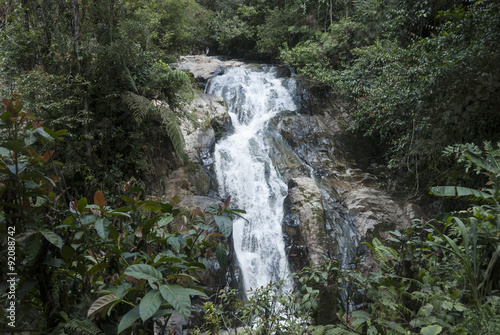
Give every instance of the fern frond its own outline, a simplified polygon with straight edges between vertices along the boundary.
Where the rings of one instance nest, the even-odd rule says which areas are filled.
[[[99,335],[104,333],[88,319],[82,319],[74,318],[67,321],[59,323],[57,327],[52,331],[52,334],[57,335],[73,334],[78,335]]]
[[[397,252],[393,249],[389,247],[382,244],[382,242],[376,238],[375,237],[372,241],[372,245],[371,246],[368,242],[367,244],[374,253],[378,261],[385,263],[390,260],[396,259],[398,256]]]
[[[174,70],[169,67],[169,71],[166,72],[166,80],[173,85],[178,86],[189,86],[190,88],[190,80],[189,75],[185,72],[181,70],[175,69]]]
[[[150,100],[145,97],[136,94],[131,92],[126,92],[122,94],[122,99],[123,101],[132,113],[134,119],[137,123],[141,123],[149,113],[154,113],[155,109],[152,104]]]
[[[128,68],[125,63],[124,61],[123,63],[123,68],[124,68],[122,76],[127,89],[135,93],[136,94],[138,94],[137,85],[136,87],[135,81],[132,76],[129,69]]]
[[[380,265],[383,270],[392,274],[395,274],[395,271],[393,267],[389,262],[397,258],[398,256],[397,252],[393,249],[389,247],[384,245],[376,238],[372,239],[372,244],[365,242],[366,245],[371,249]]]
[[[172,117],[169,117],[165,128],[168,136],[170,139],[174,147],[174,149],[177,155],[185,165],[188,161],[188,158],[185,152],[185,141],[180,127],[176,120]]]

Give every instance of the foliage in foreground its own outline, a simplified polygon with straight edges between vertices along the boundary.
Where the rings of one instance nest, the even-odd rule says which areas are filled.
[[[110,334],[152,331],[154,322],[175,312],[187,318],[191,312],[192,297],[206,297],[205,289],[198,284],[197,272],[205,271],[209,253],[214,253],[223,269],[227,264],[227,252],[222,242],[232,234],[231,214],[239,215],[242,211],[229,209],[229,198],[220,206],[184,212],[174,206],[179,202],[175,197],[169,201],[153,197],[145,197],[144,189],[134,186],[132,181],[123,186],[120,207],[110,207],[102,191],[96,191],[90,201],[85,198],[71,199],[67,193],[59,162],[53,159],[57,149],[56,144],[62,140],[66,130],[54,131],[37,122],[33,114],[25,111],[19,95],[11,99],[3,99],[5,108],[0,117],[0,267],[9,271],[2,271],[0,297],[1,307],[15,305],[15,320],[2,316],[1,325],[4,329],[61,334],[78,332],[84,334]],[[3,316],[10,316],[10,311],[2,310]],[[7,278],[7,272],[16,274]]]

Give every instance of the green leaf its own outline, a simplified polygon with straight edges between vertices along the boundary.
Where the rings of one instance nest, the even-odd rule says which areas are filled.
[[[231,235],[233,226],[232,220],[231,218],[227,216],[223,216],[215,215],[214,217],[215,221],[224,237],[228,238]]]
[[[473,189],[465,187],[453,186],[439,186],[437,187],[431,187],[430,193],[437,196],[448,197],[467,197],[473,200],[480,200],[491,199],[493,195]]]
[[[162,278],[162,273],[150,265],[146,264],[134,264],[125,269],[124,274],[130,276],[134,277],[138,279],[142,279],[151,280],[155,282],[161,282]]]
[[[441,333],[442,329],[442,327],[438,325],[431,325],[421,329],[420,334],[427,335],[435,335]]]
[[[110,224],[111,222],[106,218],[98,218],[95,223],[95,228],[98,234],[101,238],[101,239],[106,240],[109,234],[110,230]]]
[[[47,229],[41,229],[40,232],[49,242],[59,248],[62,248],[63,244],[63,241],[61,237],[53,232]]]
[[[157,290],[155,289],[148,292],[142,299],[140,303],[139,308],[140,314],[142,321],[146,321],[148,319],[153,315],[154,315],[161,305],[162,299],[161,300],[162,294]]]
[[[188,291],[183,287],[179,285],[160,285],[160,291],[164,299],[175,308],[177,312],[187,319],[191,312],[191,303],[189,291]]]
[[[51,267],[58,268],[62,267],[65,263],[63,259],[57,258],[48,258],[42,263],[45,265],[47,265]]]
[[[118,324],[118,329],[117,333],[119,334],[133,325],[140,317],[139,306],[136,306],[131,310],[124,315],[120,321],[119,326]]]
[[[125,282],[124,282],[116,289],[116,293],[115,293],[118,298],[123,298],[126,294],[130,288],[132,288],[133,285],[131,283]]]
[[[91,215],[86,215],[80,218],[80,221],[82,225],[87,225],[93,223],[98,217],[98,216],[94,214],[89,214]]]
[[[355,327],[366,322],[367,321],[371,319],[371,315],[369,313],[362,311],[355,311],[352,313],[352,317],[355,318],[355,319],[352,324]]]
[[[35,258],[37,256],[41,246],[41,241],[40,234],[38,233],[33,233],[26,238],[25,243],[25,256],[27,260],[31,260]]]
[[[81,213],[84,211],[87,205],[87,200],[86,198],[82,198],[78,200],[77,210]]]
[[[1,144],[1,147],[3,147],[9,150],[13,151],[17,153],[21,151],[23,148],[23,143],[19,141],[10,140]]]
[[[67,263],[71,261],[71,258],[75,255],[76,251],[70,246],[66,245],[64,245],[61,250],[63,259],[67,262]]]
[[[180,250],[180,245],[179,241],[176,236],[172,236],[167,239],[168,244],[169,244],[173,247],[174,251],[178,253]]]
[[[162,217],[158,222],[158,227],[162,227],[169,224],[170,223],[174,220],[174,217],[172,216],[168,216],[166,217]]]
[[[54,142],[54,138],[43,128],[40,127],[35,129],[35,132],[39,134],[43,139],[48,140],[46,141],[50,143]]]
[[[382,322],[390,328],[396,331],[401,334],[406,334],[406,332],[404,328],[400,325],[394,322],[385,320],[386,321]]]
[[[209,298],[208,297],[205,293],[200,290],[189,288],[185,288],[185,291],[191,296],[200,296],[205,298]]]
[[[224,270],[228,269],[227,268],[227,254],[225,246],[221,243],[219,243],[216,248],[216,257],[219,263],[220,267]]]
[[[119,298],[114,294],[109,294],[98,298],[91,306],[88,311],[87,316],[89,318],[91,318],[98,313],[104,308],[108,305],[113,303]]]

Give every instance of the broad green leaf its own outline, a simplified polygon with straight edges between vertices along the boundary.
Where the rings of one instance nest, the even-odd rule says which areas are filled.
[[[174,217],[172,216],[168,216],[166,217],[162,217],[158,222],[158,227],[162,227],[169,224],[170,223],[174,220]]]
[[[219,243],[216,248],[216,257],[219,263],[220,267],[224,270],[227,268],[227,254],[225,246],[221,243]]]
[[[207,298],[209,297],[205,293],[200,290],[189,288],[185,288],[185,291],[191,296],[199,296]]]
[[[109,294],[98,298],[91,306],[88,311],[87,316],[89,318],[91,318],[98,313],[105,307],[110,304],[114,303],[118,298],[115,294]]]
[[[24,140],[24,144],[26,147],[30,146],[34,143],[35,143],[37,139],[35,135],[33,130],[29,131],[26,131]]]
[[[162,273],[150,265],[146,264],[134,264],[125,269],[124,274],[130,276],[134,277],[138,279],[142,279],[151,280],[155,282],[161,282],[162,278]]]
[[[63,244],[63,241],[61,237],[53,232],[47,229],[41,229],[40,232],[49,242],[59,248],[62,248]]]
[[[153,225],[157,222],[158,216],[154,216],[146,221],[146,222],[143,226],[143,234],[147,235],[150,231]]]
[[[90,276],[100,271],[102,271],[108,267],[109,265],[109,263],[104,263],[100,262],[90,268],[87,273]]]
[[[118,298],[123,298],[131,287],[134,286],[130,283],[126,282],[124,282],[116,289],[116,293],[115,293]]]
[[[47,265],[51,267],[58,268],[62,267],[65,263],[64,260],[63,260],[59,258],[48,258],[42,263],[45,265]]]
[[[227,216],[223,216],[215,215],[214,216],[215,221],[224,237],[228,238],[231,234],[232,233],[233,223],[231,218]]]
[[[442,327],[438,325],[431,325],[421,329],[420,334],[427,335],[436,335],[442,332]]]
[[[38,128],[36,128],[35,131],[37,133],[44,139],[48,142],[50,143],[54,142],[54,139],[44,128],[40,127]]]
[[[491,199],[493,195],[473,189],[465,187],[453,186],[439,186],[437,187],[431,187],[430,193],[435,195],[445,197],[468,197],[475,200],[480,200]]]
[[[98,234],[101,238],[101,239],[106,240],[109,234],[110,228],[110,223],[111,223],[107,218],[103,217],[102,218],[98,218],[95,222],[95,228]]]
[[[89,214],[91,215],[86,215],[80,218],[80,221],[82,225],[87,225],[93,223],[98,217],[98,216],[94,214]]]
[[[142,299],[139,306],[140,315],[142,320],[145,321],[155,314],[159,308],[161,304],[162,300],[162,296],[159,291],[155,289],[148,292]]]
[[[23,143],[19,141],[12,140],[1,143],[1,146],[9,150],[13,151],[17,153],[21,151],[23,148]]]
[[[172,236],[167,239],[168,244],[171,245],[174,250],[174,251],[178,253],[180,250],[180,245],[179,241],[176,236]]]
[[[86,198],[82,198],[78,200],[77,210],[81,213],[84,211],[87,205],[87,200]]]
[[[396,331],[401,334],[406,334],[406,332],[404,328],[400,325],[394,322],[389,321],[385,320],[387,321],[382,322],[390,328]]]
[[[157,202],[159,201],[149,200],[147,200],[143,202],[144,203],[140,206],[144,209],[155,211],[161,210],[161,203]]]
[[[183,287],[179,285],[160,285],[160,291],[164,299],[176,309],[178,313],[187,319],[191,312],[191,303],[189,291],[188,291]]]
[[[70,246],[66,245],[64,245],[61,250],[63,259],[67,262],[67,263],[71,261],[71,258],[75,255],[76,251]]]
[[[41,242],[40,234],[38,233],[34,233],[30,235],[29,235],[25,241],[25,256],[27,260],[31,260],[35,258],[37,256],[41,246]]]
[[[441,305],[443,309],[448,310],[452,310],[453,308],[453,303],[449,301],[444,301]]]
[[[355,311],[352,313],[352,317],[355,318],[355,319],[352,324],[355,327],[366,322],[366,321],[371,319],[371,315],[369,313],[362,311]]]
[[[118,334],[119,334],[133,325],[140,317],[139,306],[136,306],[131,310],[124,315],[120,321],[119,325],[118,326]]]
[[[3,157],[7,157],[11,155],[12,151],[5,148],[1,146],[0,147],[0,158]]]

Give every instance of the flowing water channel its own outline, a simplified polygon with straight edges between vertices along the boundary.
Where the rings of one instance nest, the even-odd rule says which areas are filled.
[[[224,74],[212,78],[207,86],[207,93],[223,97],[228,104],[228,108],[234,127],[234,132],[218,142],[214,150],[215,166],[220,195],[224,197],[230,195],[235,206],[246,211],[245,220],[239,218],[234,220],[233,236],[235,253],[241,270],[244,289],[248,291],[286,278],[289,273],[288,264],[281,225],[283,217],[283,201],[287,194],[287,186],[281,179],[273,164],[269,154],[269,146],[266,140],[272,131],[267,125],[268,121],[279,112],[296,109],[291,92],[288,88],[294,85],[293,78],[276,78],[276,67],[248,65],[227,69]]]

